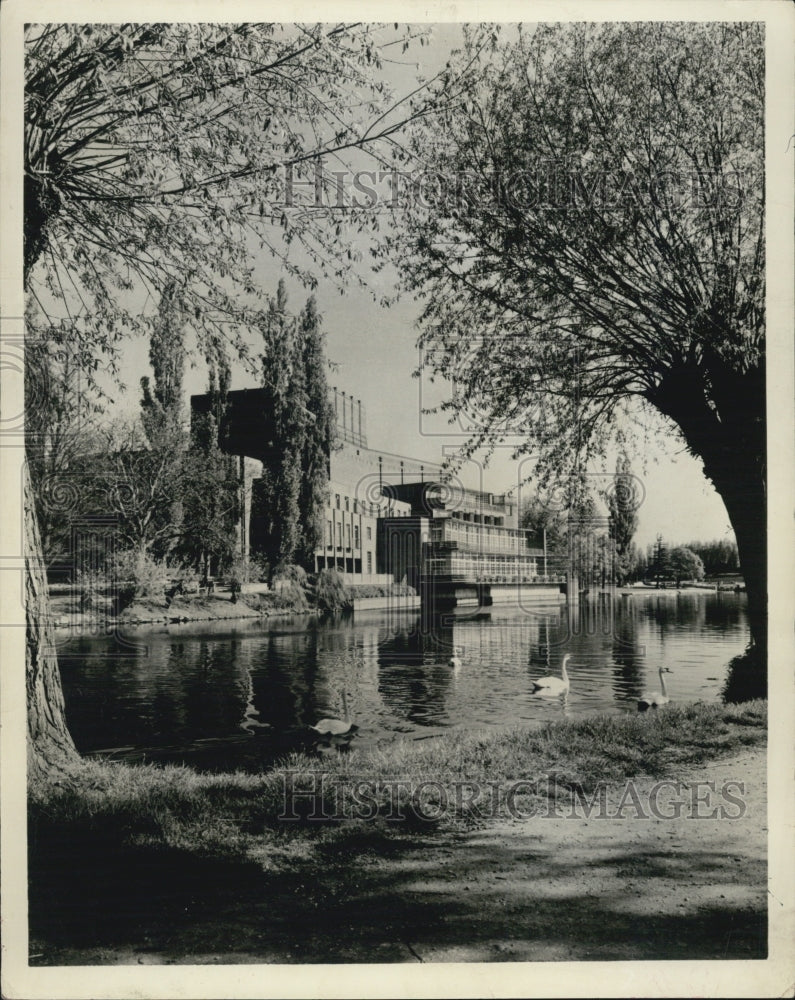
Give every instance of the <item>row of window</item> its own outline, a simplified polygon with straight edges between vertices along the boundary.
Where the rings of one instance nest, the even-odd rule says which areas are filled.
[[[362,501],[335,493],[334,506],[338,511],[343,509],[347,512],[359,513],[375,517],[385,516],[396,517],[410,517],[410,510],[396,509],[392,504],[384,503],[383,505],[372,502]]]
[[[333,548],[335,543],[334,532],[334,525],[331,519],[327,519],[326,541],[327,547]],[[359,525],[353,524],[353,546],[356,550],[361,548]],[[336,528],[336,544],[338,548],[343,548],[343,527],[342,523],[337,523]],[[349,522],[344,525],[345,531],[345,548],[351,549],[351,526]],[[372,541],[372,527],[368,524],[365,528],[365,533],[367,541]]]
[[[362,573],[362,566],[361,559],[343,558],[339,556],[329,555],[329,556],[317,556],[317,565],[318,569],[329,568],[335,568],[344,572],[358,574]],[[369,550],[366,554],[366,573],[370,576],[373,572],[373,553]]]

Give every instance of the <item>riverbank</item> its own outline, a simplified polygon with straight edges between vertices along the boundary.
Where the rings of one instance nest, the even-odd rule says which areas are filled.
[[[95,634],[99,631],[115,628],[170,625],[197,622],[267,619],[299,614],[319,615],[323,613],[322,609],[303,600],[292,600],[275,591],[253,585],[244,585],[243,591],[235,602],[229,589],[219,587],[216,593],[178,595],[169,600],[137,599],[117,615],[111,611],[112,601],[106,601],[101,610],[81,611],[78,595],[69,588],[53,589],[50,594],[50,609],[54,628],[76,634]],[[398,611],[419,611],[420,598],[400,584],[392,588],[364,586],[351,588],[350,610],[356,612],[381,610]]]
[[[209,594],[176,596],[171,601],[140,598],[136,600],[117,615],[112,613],[109,601],[107,608],[85,612],[80,610],[78,597],[69,591],[50,593],[50,606],[53,626],[60,631],[68,630],[76,634],[95,634],[99,626],[103,629],[128,626],[173,624],[193,622],[267,618],[299,613],[317,613],[316,609],[308,610],[305,604],[299,608],[286,601],[280,601],[277,594],[243,593],[235,603],[231,599],[231,591],[219,589],[217,593]]]
[[[131,963],[553,960],[599,958],[749,958],[765,954],[765,702],[737,706],[682,705],[643,716],[604,717],[491,733],[455,732],[421,744],[399,742],[381,749],[313,757],[296,755],[266,774],[200,775],[183,768],[136,767],[80,760],[58,785],[31,789],[31,964]]]

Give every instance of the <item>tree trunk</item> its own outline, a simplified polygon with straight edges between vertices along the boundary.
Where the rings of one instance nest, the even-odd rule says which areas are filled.
[[[28,781],[49,778],[65,769],[67,764],[78,757],[74,744],[66,726],[62,688],[55,647],[46,578],[29,470],[25,464],[24,473],[25,587],[26,617],[26,683],[27,703]]]
[[[723,500],[736,537],[741,571],[746,585],[750,631],[762,664],[767,663],[767,514],[766,491],[765,370],[764,362],[744,371],[735,370],[713,356],[701,366],[691,364],[672,371],[649,400],[679,426],[691,451],[703,460],[705,473]]]

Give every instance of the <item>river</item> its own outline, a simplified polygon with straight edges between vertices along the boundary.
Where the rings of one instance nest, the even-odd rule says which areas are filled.
[[[515,724],[530,725],[597,712],[634,712],[641,693],[659,689],[658,665],[663,664],[673,671],[665,676],[672,702],[719,701],[730,658],[743,652],[749,639],[745,595],[689,591],[588,597],[575,612],[556,605],[532,609],[494,608],[486,614],[437,619],[424,625],[418,613],[367,612],[344,618],[293,617],[252,624],[246,621],[128,631],[122,635],[69,637],[58,645],[68,725],[81,753],[108,752],[121,759],[189,763],[203,769],[260,768],[292,750],[317,748],[317,739],[308,726],[325,716],[344,717],[343,697],[358,730],[349,745],[374,746],[401,736],[417,740],[455,727],[482,728]],[[532,681],[543,674],[558,673],[564,653],[571,652],[569,693],[563,698],[542,698],[532,694]],[[447,666],[453,647],[460,647],[461,668]]]

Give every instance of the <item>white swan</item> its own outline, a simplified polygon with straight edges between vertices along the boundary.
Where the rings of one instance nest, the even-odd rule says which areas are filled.
[[[448,666],[458,670],[462,665],[462,661],[459,654],[463,653],[463,649],[460,647],[454,647],[453,651],[453,655],[448,661]]]
[[[544,695],[555,695],[567,692],[569,690],[570,682],[566,667],[568,661],[572,658],[572,654],[566,654],[563,659],[561,670],[561,677],[550,675],[544,676],[533,682],[533,693],[538,693]]]
[[[638,701],[638,711],[645,711],[650,708],[656,708],[668,703],[670,699],[667,693],[664,676],[664,673],[672,673],[673,671],[666,667],[660,665],[658,673],[660,679],[661,691],[644,693]]]
[[[344,719],[342,720],[335,718],[324,718],[318,721],[318,723],[309,727],[311,729],[322,735],[343,735],[347,733],[351,730],[352,726],[349,716],[346,694],[344,688],[342,691],[342,699]]]

